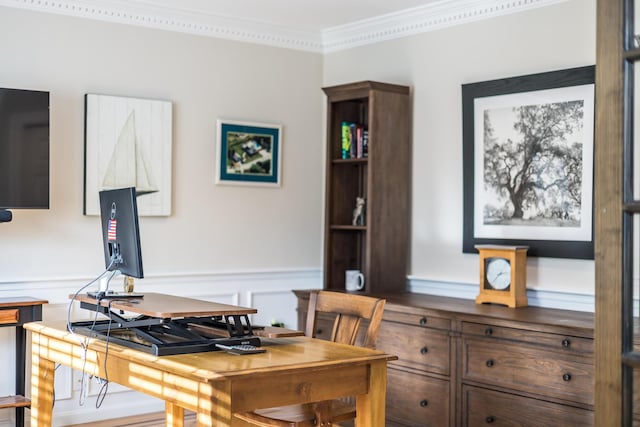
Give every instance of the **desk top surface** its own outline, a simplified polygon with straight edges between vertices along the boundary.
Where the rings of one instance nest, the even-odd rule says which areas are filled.
[[[102,306],[157,318],[175,318],[253,314],[258,312],[253,308],[247,308],[196,299],[157,293],[144,293],[143,298],[111,299],[104,299],[98,302]],[[77,301],[92,304],[97,304],[97,300],[85,294],[79,294],[76,298]],[[70,298],[74,297],[70,294]]]
[[[8,307],[25,306],[33,306],[47,304],[49,301],[45,300],[32,297],[4,297],[0,299],[0,308]]]
[[[302,336],[270,339],[262,338],[265,353],[246,355],[234,355],[221,351],[216,351],[164,356],[156,356],[112,343],[108,344],[108,357],[116,358],[128,365],[135,365],[139,371],[145,366],[154,370],[175,374],[199,381],[209,382],[251,376],[272,375],[276,372],[293,374],[301,369],[314,369],[364,365],[376,361],[394,360],[398,359],[381,351],[331,342]],[[64,348],[55,340],[59,340],[80,348],[80,339],[88,341],[88,349],[104,353],[107,344],[101,340],[75,336],[68,332],[63,322],[33,322],[25,324],[25,328],[49,339],[33,338],[33,344],[57,349]]]

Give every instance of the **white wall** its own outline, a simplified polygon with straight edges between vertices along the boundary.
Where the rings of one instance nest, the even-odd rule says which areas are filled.
[[[2,226],[1,267],[3,281],[32,280],[93,275],[102,265],[98,218],[82,216],[84,93],[96,93],[172,100],[174,108],[173,175],[173,216],[160,218],[142,218],[141,228],[145,267],[149,275],[189,272],[233,271],[243,269],[317,268],[320,264],[321,202],[319,191],[322,170],[321,61],[320,55],[135,27],[1,8],[0,21],[5,36],[0,47],[3,62],[0,77],[2,86],[47,90],[51,92],[51,209],[46,211],[15,211],[13,222]],[[215,124],[218,117],[284,124],[282,189],[244,188],[214,185],[215,161]]]
[[[410,274],[411,284],[417,289],[445,293],[455,288],[471,297],[477,295],[478,270],[478,255],[462,253],[463,195],[461,84],[595,64],[595,0],[574,0],[555,5],[439,30],[404,38],[325,55],[323,79],[325,85],[368,79],[410,85],[413,92],[413,148],[412,229]],[[594,296],[594,261],[529,257],[528,263],[528,286],[531,290],[562,294],[562,298],[570,298],[567,304],[572,305],[571,294]]]
[[[145,279],[136,281],[136,289],[145,292],[157,291],[257,307],[260,313],[254,321],[263,323],[275,318],[295,328],[295,299],[290,289],[320,287],[322,216],[323,125],[322,120],[322,55],[296,51],[0,7],[0,27],[3,35],[0,41],[0,86],[51,91],[51,206],[50,210],[14,211],[14,221],[0,226],[0,297],[26,295],[49,299],[50,303],[43,313],[47,319],[64,317],[68,295],[104,269],[98,217],[83,217],[84,94],[93,93],[169,100],[173,102],[173,214],[169,217],[143,217],[140,221]],[[215,186],[215,119],[222,118],[283,124],[282,188]],[[104,410],[96,412],[93,399],[82,408],[77,407],[78,387],[69,371],[59,368],[55,425],[153,410],[164,410],[162,403],[125,392],[107,398]],[[0,328],[0,395],[12,394],[14,380],[13,330]],[[0,425],[11,425],[12,411],[0,411]]]

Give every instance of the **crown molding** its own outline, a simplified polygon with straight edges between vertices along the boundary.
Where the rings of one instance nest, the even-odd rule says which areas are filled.
[[[4,6],[43,12],[157,29],[232,40],[314,52],[322,52],[321,34],[317,32],[308,32],[275,26],[260,22],[227,17],[182,9],[162,8],[147,4],[135,3],[123,0],[0,0],[0,6]]]
[[[318,32],[279,27],[264,23],[221,16],[183,9],[160,8],[146,3],[135,3],[124,0],[0,0],[0,6],[10,7],[124,24],[197,35],[320,53],[334,52],[444,28],[564,2],[569,0],[443,0],[423,6],[331,28]]]
[[[569,0],[443,0],[427,5],[342,26],[327,29],[323,31],[323,52],[327,53],[427,32],[472,22],[565,2]]]

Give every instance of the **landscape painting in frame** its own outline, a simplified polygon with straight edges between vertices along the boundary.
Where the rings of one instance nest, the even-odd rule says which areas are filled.
[[[216,184],[249,185],[279,187],[281,182],[281,161],[282,129],[280,125],[226,120],[219,119],[217,123],[217,152],[218,156],[216,180]]]
[[[463,85],[464,203],[464,252],[474,252],[477,244],[529,245],[529,256],[593,259],[593,207],[594,67],[583,67],[577,69],[565,70],[467,85]]]
[[[168,101],[92,94],[86,94],[85,99],[85,199],[84,214],[89,215],[100,215],[98,191],[119,188],[136,187],[138,213],[142,216],[167,216],[171,214],[172,148],[172,103]]]

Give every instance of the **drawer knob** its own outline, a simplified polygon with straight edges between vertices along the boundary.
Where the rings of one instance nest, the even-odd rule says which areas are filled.
[[[570,381],[572,377],[571,374],[567,373],[564,373],[562,377],[564,381]]]
[[[419,322],[421,326],[423,326],[427,324],[427,319],[426,317],[422,317]]]
[[[486,336],[490,336],[494,333],[493,332],[492,328],[488,327],[489,328],[486,328],[484,332]]]
[[[490,359],[486,361],[486,366],[490,368],[494,366],[495,363],[493,359]]]
[[[422,353],[423,355],[428,353],[428,349],[425,345],[425,347],[422,347],[420,351],[421,355]]]
[[[487,416],[485,420],[487,424],[489,424],[494,423],[495,419],[493,416]]]
[[[566,338],[562,340],[562,345],[564,348],[568,348],[570,346],[571,342],[568,338]]]
[[[420,401],[420,405],[421,407],[425,407],[428,406],[428,401],[425,399],[424,399]]]
[[[323,332],[324,331],[320,328],[319,327],[316,331],[316,335],[321,335]]]

